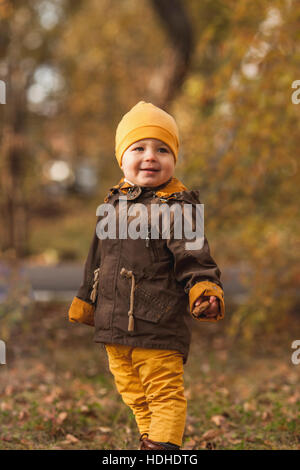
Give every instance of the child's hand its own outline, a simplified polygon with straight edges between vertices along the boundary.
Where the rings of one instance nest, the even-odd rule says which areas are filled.
[[[196,316],[200,315],[204,315],[205,317],[212,318],[216,316],[220,311],[219,299],[215,296],[201,296],[195,301],[193,309],[193,313],[199,313],[196,311],[200,308],[196,309],[204,302],[208,302],[209,304],[205,310],[201,312],[197,315]]]

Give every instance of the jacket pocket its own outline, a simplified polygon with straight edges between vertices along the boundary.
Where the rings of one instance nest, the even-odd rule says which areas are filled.
[[[158,323],[163,315],[171,310],[171,308],[168,301],[158,297],[159,295],[154,295],[150,293],[141,286],[137,285],[134,292],[134,300],[133,317],[154,323]]]

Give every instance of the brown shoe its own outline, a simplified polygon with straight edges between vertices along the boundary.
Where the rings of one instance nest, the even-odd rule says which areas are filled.
[[[180,447],[174,444],[161,442],[156,442],[149,439],[148,438],[148,434],[145,433],[140,436],[140,439],[141,443],[140,450],[176,450],[180,449]]]
[[[140,450],[166,450],[166,448],[161,444],[151,440],[146,437],[145,437],[141,439],[142,443],[141,442]]]

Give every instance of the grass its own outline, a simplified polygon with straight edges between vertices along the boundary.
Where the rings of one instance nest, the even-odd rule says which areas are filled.
[[[133,416],[116,391],[103,347],[93,342],[93,329],[87,326],[67,322],[68,303],[37,304],[32,311],[27,312],[26,317],[19,325],[14,325],[7,346],[7,364],[0,367],[0,449],[137,449],[139,436]],[[183,445],[183,449],[275,449],[299,449],[299,366],[292,364],[290,345],[295,334],[293,330],[272,338],[260,340],[254,345],[232,344],[220,324],[193,324],[193,337],[189,359],[185,367],[185,388],[188,401],[188,412]]]

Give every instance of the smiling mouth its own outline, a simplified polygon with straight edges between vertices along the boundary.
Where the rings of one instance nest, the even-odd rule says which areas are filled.
[[[156,172],[160,171],[161,170],[151,168],[147,168],[145,169],[141,169],[141,171]]]

